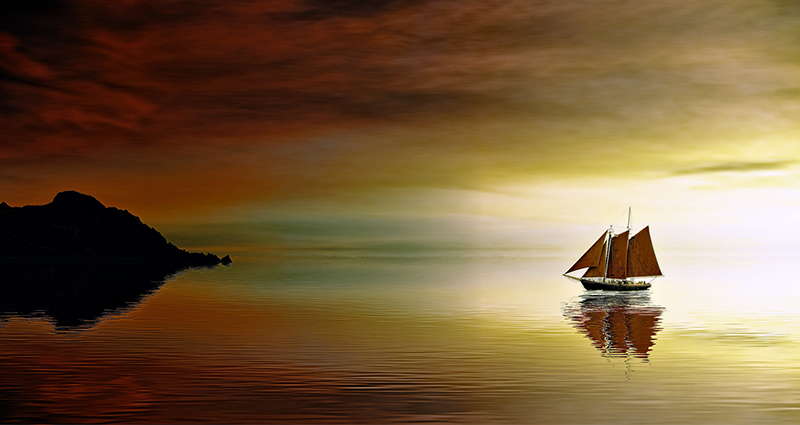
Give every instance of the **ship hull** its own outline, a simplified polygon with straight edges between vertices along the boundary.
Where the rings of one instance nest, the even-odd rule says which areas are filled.
[[[579,279],[585,289],[590,290],[626,291],[646,290],[650,288],[652,284],[645,282],[636,282],[624,280],[617,280],[619,279],[601,281],[597,280],[583,279]]]

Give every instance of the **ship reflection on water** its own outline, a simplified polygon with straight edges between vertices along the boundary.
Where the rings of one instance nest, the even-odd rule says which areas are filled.
[[[592,345],[600,351],[604,357],[633,357],[647,360],[655,342],[657,332],[661,329],[659,325],[664,307],[652,305],[649,293],[611,293],[599,291],[588,291],[579,297],[565,304],[563,309],[565,317],[571,321],[574,327],[591,341]]]

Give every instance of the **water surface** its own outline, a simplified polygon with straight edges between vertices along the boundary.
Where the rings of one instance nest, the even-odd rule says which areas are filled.
[[[793,260],[788,258],[671,257],[661,261],[668,274],[645,293],[611,295],[587,291],[559,275],[575,259],[550,256],[475,254],[394,257],[289,255],[243,257],[231,267],[187,270],[152,285],[92,316],[58,322],[48,309],[17,311],[5,306],[0,327],[0,417],[5,422],[34,422],[443,423],[795,423],[800,417],[800,312],[795,311],[800,292],[789,285],[771,286],[757,277]]]

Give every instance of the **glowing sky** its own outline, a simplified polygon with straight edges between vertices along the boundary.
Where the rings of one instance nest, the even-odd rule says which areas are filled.
[[[509,237],[539,222],[606,226],[631,204],[638,217],[674,232],[678,225],[718,226],[719,232],[767,223],[770,232],[791,230],[798,205],[800,143],[800,7],[788,0],[676,0],[668,2],[519,0],[375,0],[169,1],[32,0],[0,4],[0,200],[16,205],[47,203],[58,191],[74,188],[189,238],[185,223],[258,222],[305,218],[321,229],[366,217],[395,223],[399,218],[428,217],[431,228],[443,229],[435,220],[449,220],[453,233],[471,233],[477,242]],[[681,244],[654,229],[655,243]],[[598,236],[593,232],[577,242],[588,244]]]

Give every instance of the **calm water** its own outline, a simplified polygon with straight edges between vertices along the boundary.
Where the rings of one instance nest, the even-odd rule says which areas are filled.
[[[367,257],[290,256],[241,258],[231,267],[186,271],[168,278],[162,286],[154,279],[124,300],[98,300],[92,308],[16,302],[17,292],[5,292],[0,332],[0,421],[7,422],[470,423],[618,424],[623,423],[796,423],[800,416],[800,290],[771,270],[792,270],[795,258],[703,256],[661,257],[667,277],[657,280],[648,293],[607,295],[587,291],[559,275],[575,259],[543,256],[473,256]],[[94,271],[91,278],[112,285],[123,277]],[[80,273],[71,284],[88,278]]]

